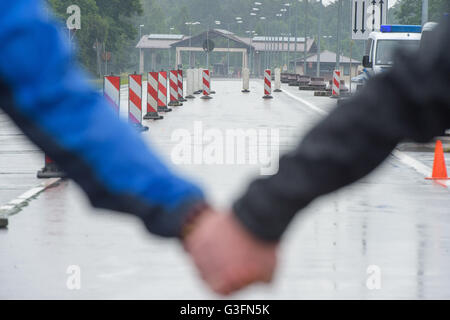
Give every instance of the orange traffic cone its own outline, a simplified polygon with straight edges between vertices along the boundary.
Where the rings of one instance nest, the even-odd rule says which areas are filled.
[[[442,143],[439,139],[436,143],[434,160],[432,177],[425,179],[432,180],[445,180],[449,179],[447,175],[447,171],[445,161]]]

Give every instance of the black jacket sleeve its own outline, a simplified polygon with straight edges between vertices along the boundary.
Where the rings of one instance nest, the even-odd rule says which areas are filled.
[[[245,227],[258,237],[267,241],[278,241],[297,212],[306,206],[316,198],[354,182],[368,174],[383,162],[400,141],[408,139],[418,142],[425,142],[436,136],[442,135],[450,125],[450,28],[449,19],[444,19],[425,47],[423,45],[419,52],[399,52],[393,70],[372,79],[360,93],[337,108],[308,134],[296,149],[281,159],[279,173],[269,178],[257,180],[250,185],[247,191],[233,206],[235,214]]]

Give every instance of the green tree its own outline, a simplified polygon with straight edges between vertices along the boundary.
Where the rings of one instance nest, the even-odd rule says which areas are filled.
[[[398,23],[402,24],[413,25],[421,25],[422,7],[422,0],[401,0],[394,6],[394,15]],[[429,0],[429,21],[433,21],[438,22],[442,18],[443,14],[450,11],[450,2],[447,0]]]
[[[136,38],[137,32],[132,18],[143,13],[142,6],[140,0],[48,0],[50,7],[54,10],[56,17],[60,18],[64,23],[68,16],[66,12],[68,6],[74,4],[79,6],[81,10],[81,30],[77,31],[75,36],[78,46],[78,56],[81,63],[90,71],[98,76],[101,72],[99,61],[102,51],[108,51],[112,53],[111,70],[118,72],[123,71],[128,65],[128,60],[126,51],[127,47],[127,42]]]

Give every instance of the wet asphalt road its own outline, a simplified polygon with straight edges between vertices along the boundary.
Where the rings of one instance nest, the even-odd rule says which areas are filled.
[[[272,286],[254,286],[234,296],[238,299],[324,299],[450,298],[450,194],[447,188],[425,180],[423,176],[391,157],[380,169],[358,183],[336,193],[319,199],[299,215],[287,233],[280,255],[280,268]],[[0,298],[47,298],[79,299],[83,298],[192,299],[215,298],[196,277],[196,273],[177,242],[158,239],[148,234],[137,219],[103,210],[93,210],[79,189],[71,182],[65,181],[43,193],[18,214],[10,218],[9,230],[0,230]],[[159,151],[169,165],[200,183],[205,189],[213,203],[224,208],[242,191],[251,179],[259,175],[260,168],[256,165],[224,165],[188,164],[176,166],[171,162],[171,154],[177,143],[170,138],[175,129],[186,129],[192,133],[195,122],[199,120],[204,128],[227,129],[280,129],[280,153],[288,151],[321,116],[310,108],[283,93],[274,93],[275,100],[261,100],[263,87],[261,81],[251,81],[251,94],[245,95],[240,92],[240,81],[213,81],[214,100],[206,101],[196,99],[166,115],[166,120],[146,123],[151,130],[141,136]],[[17,150],[29,150],[29,160],[18,156],[0,164],[13,166],[3,172],[17,172],[5,178],[1,175],[0,186],[27,187],[35,182],[31,177],[40,166],[40,154],[19,136],[17,144],[12,143],[14,137],[0,137],[2,142],[18,146]],[[311,92],[300,92],[294,88],[282,87],[326,112],[335,107],[330,98],[314,98]],[[81,290],[69,290],[66,285],[69,275],[65,272],[71,264],[81,267]],[[381,286],[380,290],[370,290],[365,283],[373,276],[366,271],[373,265],[380,271]],[[410,153],[414,157],[431,167],[432,154]],[[0,199],[3,203],[20,190],[7,194],[1,188]],[[126,96],[122,96],[122,108],[126,107]]]

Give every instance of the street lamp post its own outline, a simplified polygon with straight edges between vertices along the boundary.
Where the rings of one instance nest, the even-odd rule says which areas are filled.
[[[139,53],[140,65],[142,62],[142,65],[140,69],[142,69],[142,70],[139,71],[142,72],[143,72],[143,65],[143,61],[141,61],[142,53],[142,48],[139,49]],[[141,40],[142,36],[142,29],[144,26],[142,23],[139,27],[139,41]]]
[[[289,64],[290,58],[290,43],[291,38],[290,36],[291,32],[290,26],[291,28],[290,21],[290,17],[291,13],[290,12],[290,8],[291,4],[290,3],[286,3],[283,5],[287,7],[288,19],[288,48],[287,59],[287,63],[288,73],[290,70],[290,62]]]
[[[308,0],[304,0],[304,4],[305,8],[304,7],[305,14],[305,18],[304,16],[305,21],[304,26],[304,50],[303,54],[304,58],[304,62],[303,71],[304,75],[306,75],[306,69],[307,65],[306,61],[307,57],[307,45],[308,47],[307,36],[308,18]]]
[[[170,71],[171,65],[171,48],[169,45],[169,47],[168,51],[169,49],[168,62],[168,67]],[[174,27],[170,27],[169,29],[169,33],[170,35],[175,28]]]
[[[284,56],[284,59],[282,59],[283,61],[284,65],[286,65],[286,59],[287,53],[285,52],[283,56]],[[283,8],[279,10],[284,14],[285,13],[286,13],[286,15],[288,10],[286,8]],[[285,38],[283,34],[282,42],[283,52],[284,50],[284,46]],[[289,22],[288,25],[288,31],[286,35],[289,36]],[[288,40],[289,42],[289,39]]]
[[[422,27],[428,20],[428,6],[429,8],[428,2],[430,1],[426,0],[422,0]]]
[[[320,77],[320,73],[321,65],[320,67],[321,61],[320,62],[321,48],[321,40],[322,16],[322,10],[323,12],[322,4],[322,0],[320,0],[319,15],[318,37],[318,41],[317,60],[317,67],[316,76],[319,77]]]
[[[189,56],[189,65],[191,69],[192,67],[192,32],[192,26],[201,24],[201,23],[197,21],[195,22],[186,22],[185,24],[189,26],[189,49],[190,47]]]
[[[278,33],[277,38],[277,48],[278,54],[277,63],[281,63],[279,62],[282,61],[281,56],[281,46],[280,48],[281,42],[281,37],[280,39],[281,34],[280,34],[281,32],[279,28],[277,28],[276,32]],[[280,13],[278,13],[277,12],[276,17],[280,18],[280,21],[283,15]]]
[[[261,19],[263,22],[263,28],[264,32],[263,36],[264,42],[264,63],[266,70],[267,68],[267,52],[268,48],[267,41],[267,32],[266,23],[264,23],[266,19],[265,17],[260,17],[260,21]]]
[[[339,70],[340,68],[340,57],[341,45],[340,38],[341,28],[342,10],[342,1],[340,0],[338,0],[338,16],[337,35],[337,46],[336,65],[336,70]]]

